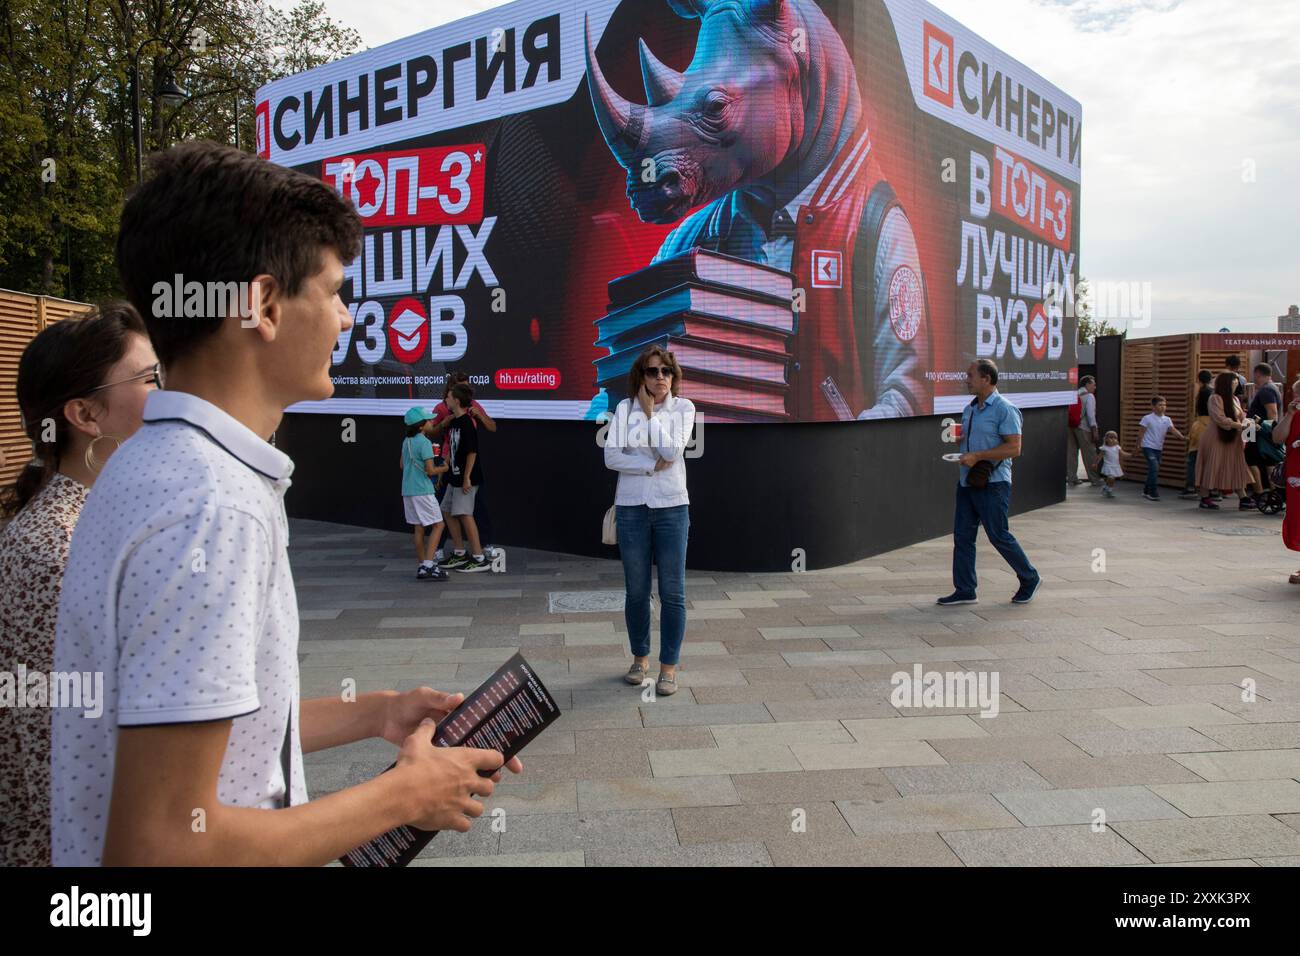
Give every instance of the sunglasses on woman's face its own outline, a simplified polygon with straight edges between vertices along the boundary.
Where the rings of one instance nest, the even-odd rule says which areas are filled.
[[[117,385],[143,381],[151,383],[155,388],[163,389],[163,373],[160,363],[155,363],[152,367],[145,371],[130,377],[113,382],[104,384],[90,390],[85,394],[91,394]]]
[[[673,374],[672,370],[663,366],[646,366],[643,373],[648,377],[656,378],[672,378]]]

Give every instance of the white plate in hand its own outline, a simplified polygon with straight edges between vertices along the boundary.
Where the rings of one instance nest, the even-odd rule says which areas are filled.
[[[959,462],[963,454],[959,453],[950,453],[942,456],[944,461],[953,462]]]

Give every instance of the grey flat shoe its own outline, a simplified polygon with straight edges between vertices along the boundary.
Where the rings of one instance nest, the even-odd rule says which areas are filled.
[[[664,675],[661,671],[656,686],[656,693],[661,696],[670,696],[677,692],[677,682],[675,676],[675,671],[673,676]]]
[[[648,675],[647,666],[634,661],[624,678],[627,683],[633,685],[641,685]]]

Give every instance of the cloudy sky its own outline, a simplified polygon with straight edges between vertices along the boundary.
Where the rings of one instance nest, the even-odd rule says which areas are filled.
[[[1198,330],[1271,331],[1288,305],[1300,302],[1300,43],[1300,1],[1284,0],[937,0],[936,5],[1082,102],[1084,111],[1081,261],[1083,274],[1094,281],[1150,282],[1153,296],[1152,323],[1134,336]],[[501,4],[502,0],[324,0],[329,15],[358,30],[367,46],[375,46]]]

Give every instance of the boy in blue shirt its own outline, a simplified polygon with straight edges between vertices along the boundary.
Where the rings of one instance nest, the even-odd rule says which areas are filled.
[[[402,493],[406,521],[414,527],[415,546],[419,563],[416,576],[418,580],[446,581],[449,575],[434,562],[434,555],[445,527],[437,496],[434,477],[447,471],[448,465],[436,455],[427,433],[432,429],[433,417],[428,411],[415,406],[406,412],[404,418],[407,430],[401,453]]]

